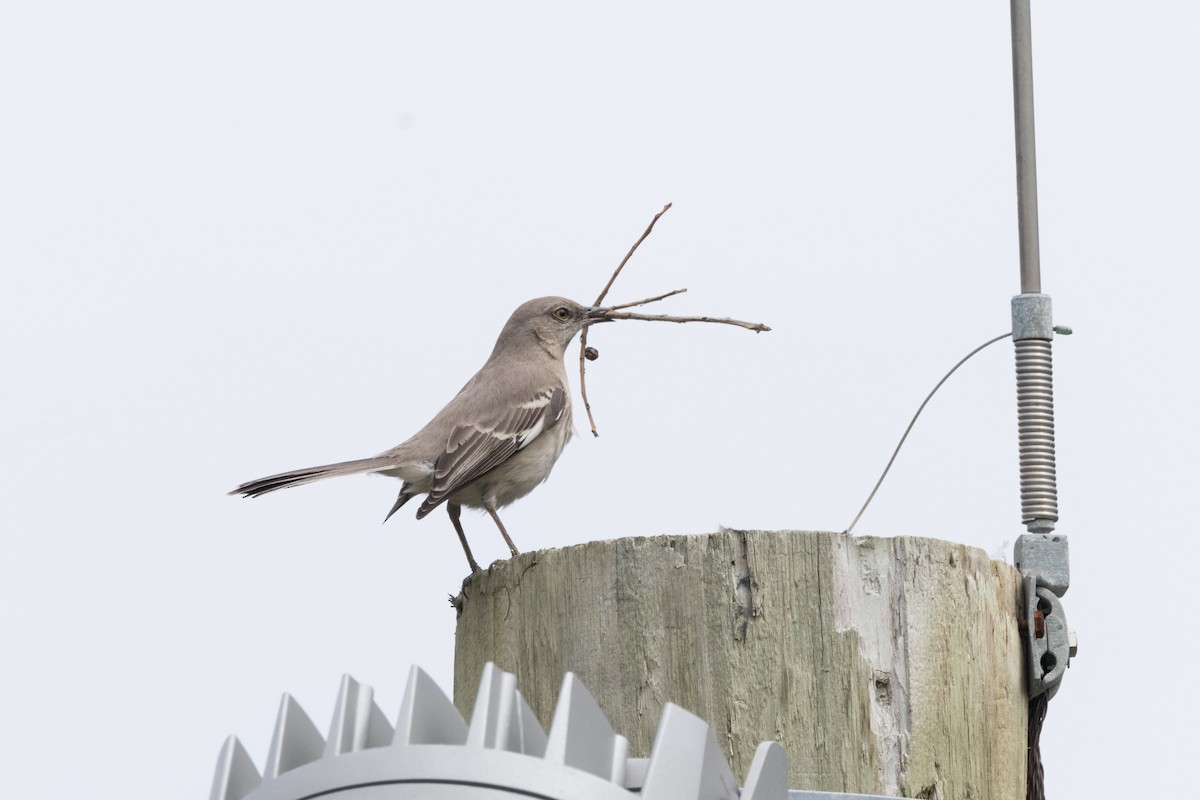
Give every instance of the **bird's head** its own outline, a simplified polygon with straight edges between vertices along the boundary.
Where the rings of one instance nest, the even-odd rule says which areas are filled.
[[[530,336],[534,336],[553,357],[561,359],[569,342],[581,330],[588,325],[612,320],[603,314],[608,310],[602,307],[587,307],[566,298],[552,296],[539,298],[525,302],[514,311],[501,333],[497,343],[497,350],[527,342]]]

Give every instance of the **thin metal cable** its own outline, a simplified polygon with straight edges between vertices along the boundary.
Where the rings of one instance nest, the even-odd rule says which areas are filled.
[[[987,347],[1001,340],[1012,336],[1010,331],[989,340],[977,347],[965,356],[952,367],[931,390],[917,410],[893,452],[876,484],[856,516],[844,532],[849,535],[873,499],[893,464],[899,452],[920,415],[928,403],[939,389],[954,373],[958,368],[975,355]]]

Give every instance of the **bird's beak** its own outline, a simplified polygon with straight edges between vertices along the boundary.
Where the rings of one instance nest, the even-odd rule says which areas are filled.
[[[586,320],[585,324],[589,325],[604,322],[614,321],[611,317],[605,316],[611,309],[608,307],[591,307],[586,309]]]

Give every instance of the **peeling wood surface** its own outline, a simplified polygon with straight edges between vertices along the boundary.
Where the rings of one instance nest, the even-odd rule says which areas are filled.
[[[575,671],[596,698],[616,731],[630,738],[630,755],[648,755],[663,704],[669,700],[707,719],[723,745],[736,775],[744,775],[759,741],[778,739],[788,752],[792,788],[936,798],[1024,798],[1026,716],[1020,640],[1016,623],[1020,586],[1016,570],[974,548],[933,539],[854,537],[831,533],[724,530],[710,535],[627,538],[524,554],[473,577],[464,587],[456,636],[455,703],[468,714],[482,666],[488,659],[517,676],[519,688],[544,725],[548,725],[563,673]]]

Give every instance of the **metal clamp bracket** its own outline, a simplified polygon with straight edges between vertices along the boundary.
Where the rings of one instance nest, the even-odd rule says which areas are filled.
[[[1021,624],[1026,646],[1028,687],[1030,699],[1046,692],[1050,698],[1056,693],[1070,660],[1077,652],[1074,634],[1069,631],[1061,599],[1069,587],[1069,556],[1068,537],[1060,534],[1024,534],[1018,538],[1014,550],[1014,563],[1022,577],[1024,594]]]

